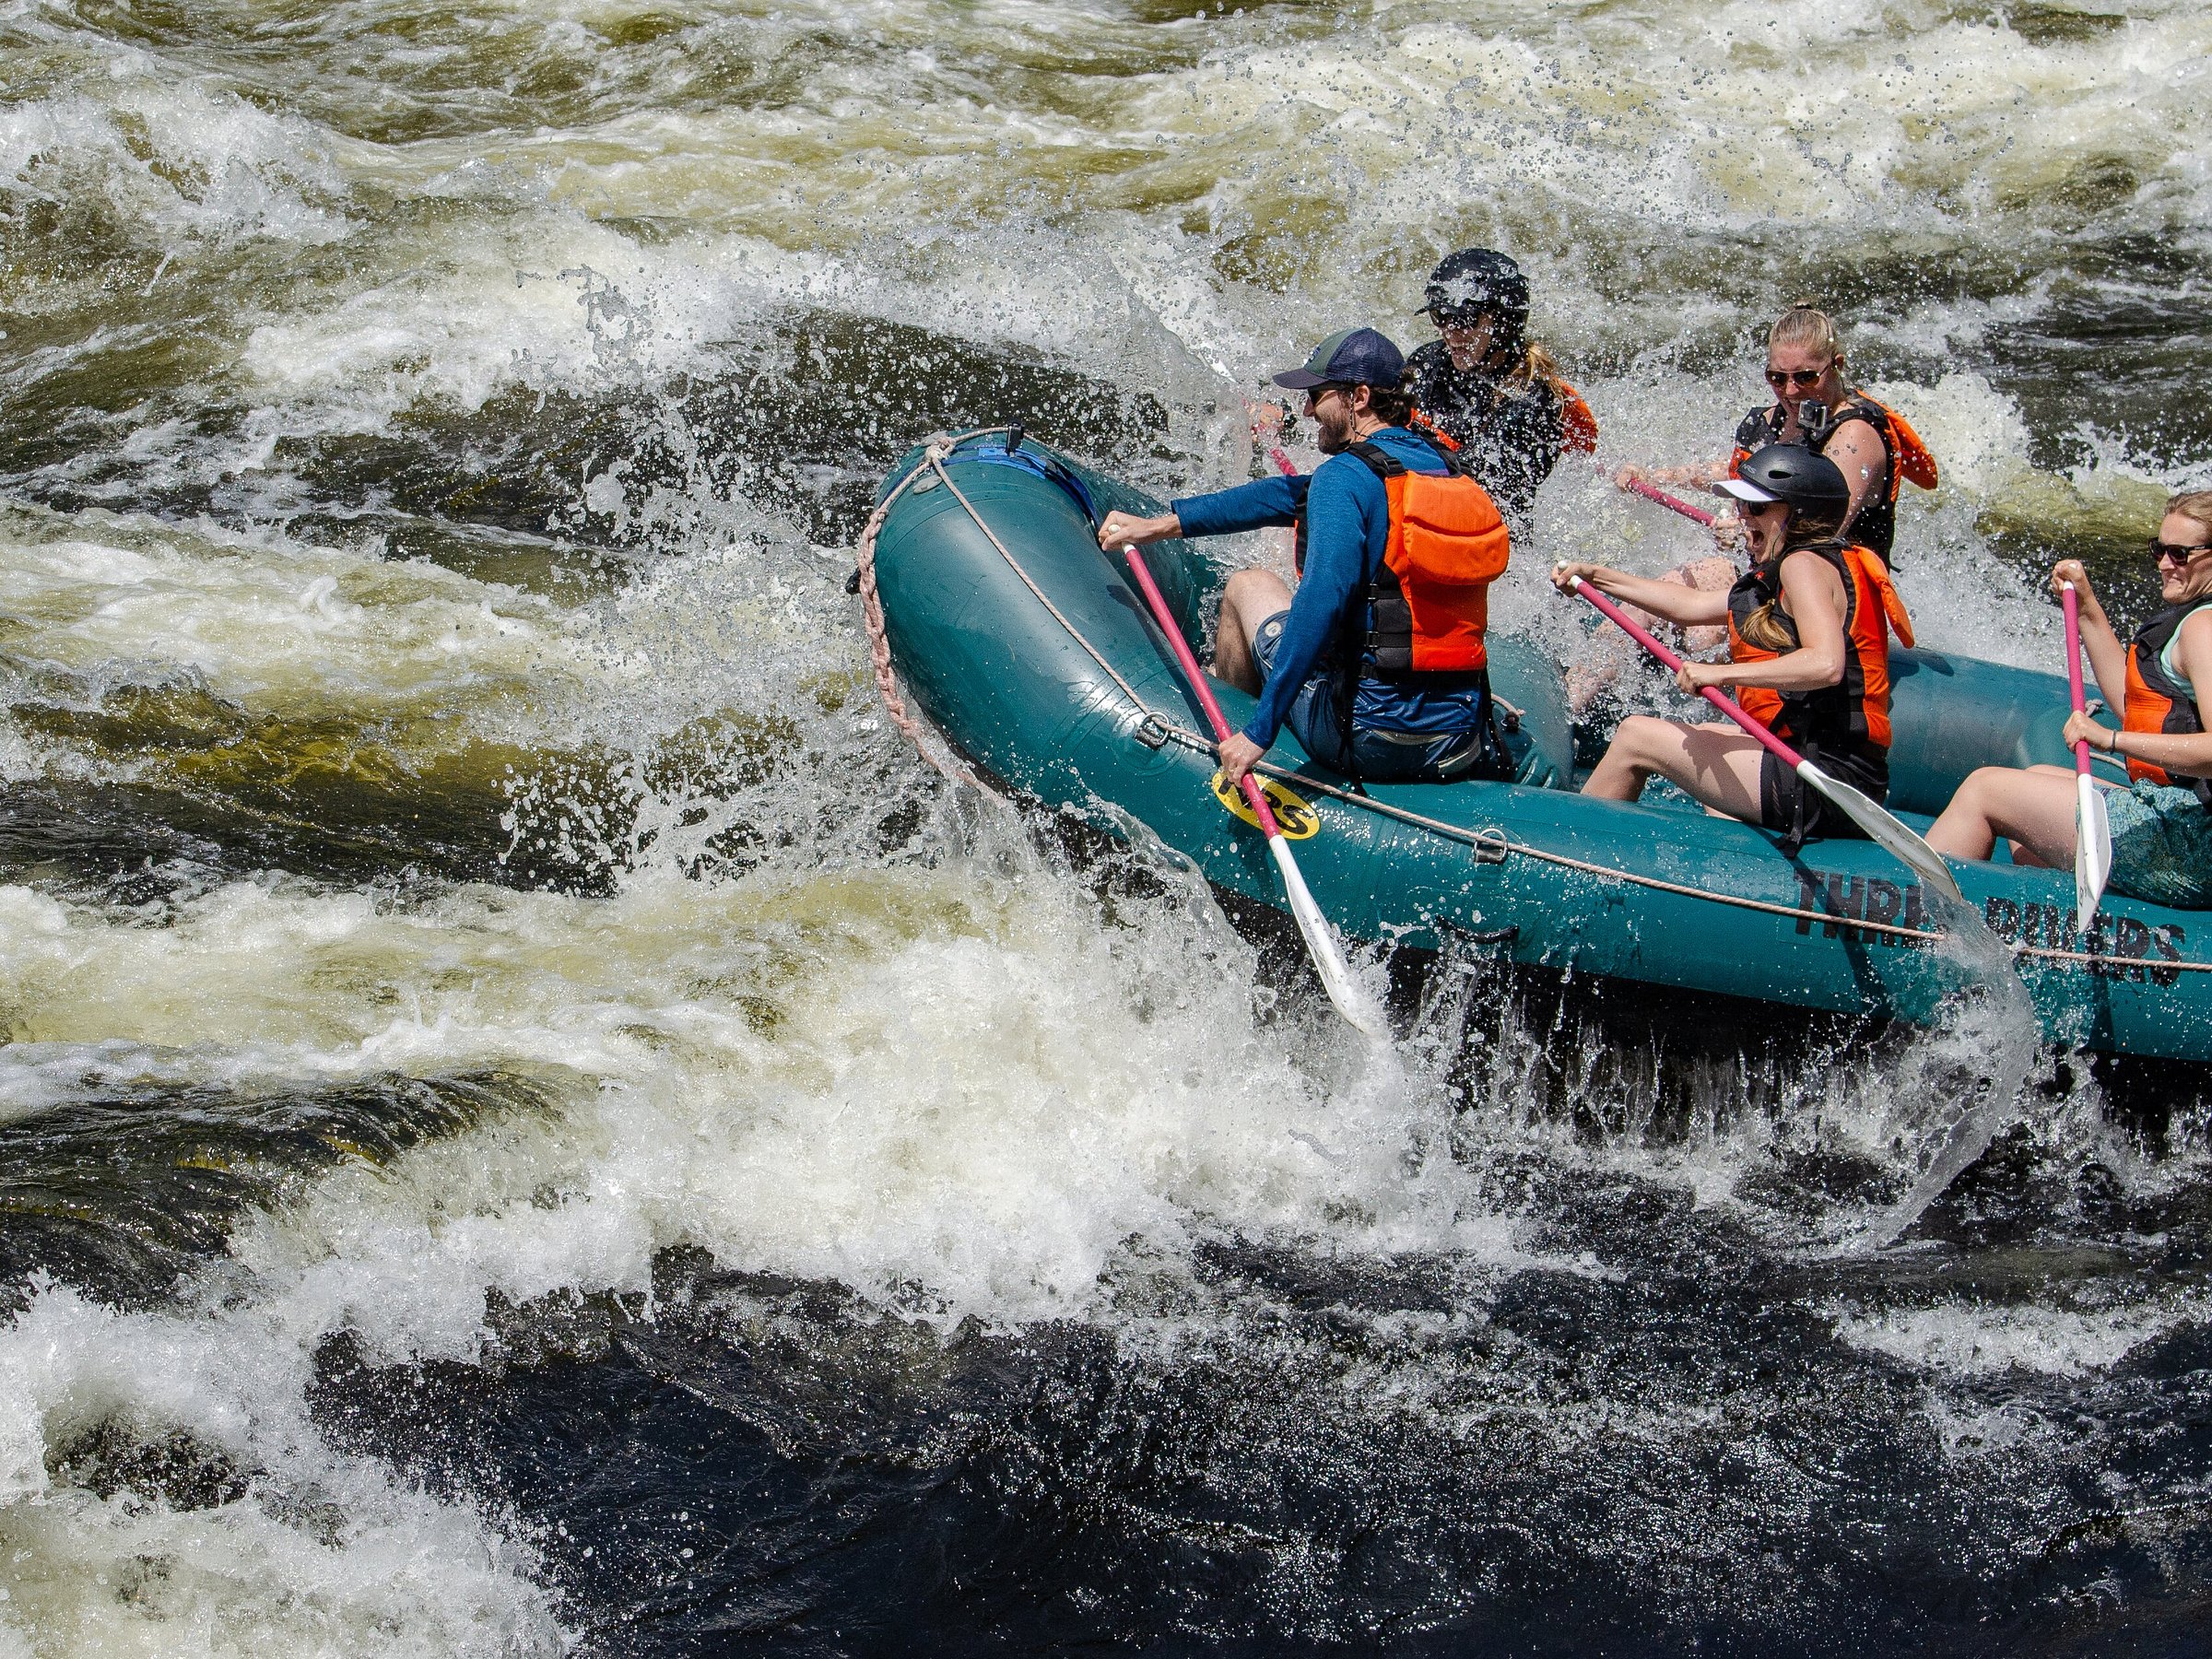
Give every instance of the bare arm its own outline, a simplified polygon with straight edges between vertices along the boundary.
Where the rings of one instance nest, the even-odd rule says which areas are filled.
[[[1846,529],[1876,490],[1886,487],[1888,460],[1881,438],[1871,424],[1861,418],[1843,421],[1822,447],[1822,454],[1836,465],[1842,473],[1850,491],[1850,503],[1845,522]]]
[[[1692,681],[1700,685],[1756,687],[1783,691],[1814,690],[1836,685],[1843,679],[1848,646],[1842,625],[1844,596],[1841,582],[1832,567],[1816,554],[1800,552],[1785,556],[1782,571],[1782,589],[1801,642],[1797,650],[1770,660],[1737,664],[1688,665]]]
[[[1641,608],[1669,622],[1687,627],[1715,625],[1728,618],[1726,591],[1690,588],[1679,582],[1636,576],[1597,564],[1569,562],[1553,567],[1552,581],[1563,592],[1571,592],[1571,578],[1578,578],[1601,593]]]
[[[1631,482],[1641,482],[1654,486],[1685,485],[1702,488],[1728,475],[1728,462],[1712,461],[1668,467],[1653,467],[1634,464],[1622,465],[1613,475],[1617,487],[1625,488]]]

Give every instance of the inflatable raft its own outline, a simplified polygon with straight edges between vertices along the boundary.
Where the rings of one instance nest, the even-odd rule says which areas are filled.
[[[1524,772],[1557,783],[1367,784],[1364,796],[1307,757],[1286,729],[1265,766],[1312,806],[1319,828],[1297,851],[1321,910],[1348,937],[1810,1009],[1926,1022],[1971,972],[1938,915],[1901,864],[1866,841],[1818,841],[1786,855],[1774,834],[1676,802],[1623,806],[1571,794],[1574,741],[1557,665],[1525,642],[1492,635],[1492,679],[1535,750]],[[864,549],[895,666],[910,694],[952,746],[995,786],[1130,835],[1132,819],[1194,863],[1217,888],[1277,908],[1282,897],[1261,835],[1216,803],[1204,719],[1121,563],[1100,553],[1094,525],[1108,511],[1159,512],[1152,500],[1036,443],[992,429],[917,447],[886,480]],[[1998,864],[1956,865],[1960,888],[2003,942],[2053,1043],[2149,1056],[2212,1060],[2212,916],[2110,896],[2088,936],[2076,935],[2071,874]],[[2064,678],[1925,650],[1895,655],[1891,806],[1921,828],[1974,766],[2069,761],[2060,737],[2067,699]],[[1146,549],[1149,566],[1194,646],[1227,571],[1192,543],[1165,542]],[[1233,727],[1249,716],[1252,699],[1218,682],[1214,688]]]

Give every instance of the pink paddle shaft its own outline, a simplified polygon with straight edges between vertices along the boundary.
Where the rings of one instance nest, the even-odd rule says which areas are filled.
[[[1168,638],[1180,666],[1199,699],[1218,743],[1226,739],[1231,733],[1206,680],[1155,582],[1135,544],[1128,544],[1123,548],[1131,572],[1158,624]],[[1256,778],[1248,771],[1241,781],[1243,794],[1257,817],[1264,833],[1272,841],[1282,834]]]
[[[1642,480],[1630,480],[1620,486],[1700,524],[1711,527],[1715,515],[1680,500]]]
[[[2082,712],[2085,708],[2085,693],[2078,618],[2078,594],[2070,582],[2062,590],[2070,696],[2074,712]],[[2074,744],[2077,773],[2088,777],[2091,772],[2090,749],[2085,738]]]
[[[1578,577],[1574,590],[1620,627],[1668,668],[1679,671],[1683,660],[1625,613],[1615,602]],[[1804,764],[1802,757],[1715,687],[1700,687],[1700,695],[1754,737],[1773,755],[1795,771]]]
[[[1298,469],[1294,461],[1280,447],[1271,447],[1267,452],[1269,456],[1283,476],[1293,477],[1297,475]]]

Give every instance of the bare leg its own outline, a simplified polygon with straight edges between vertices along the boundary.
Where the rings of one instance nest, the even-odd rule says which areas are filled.
[[[1692,725],[1644,716],[1633,716],[1622,722],[1604,758],[1583,786],[1583,794],[1624,802],[1637,800],[1652,775],[1664,776],[1706,806],[1744,821],[1756,823],[1759,816],[1759,776],[1762,749],[1756,740],[1730,726]]]
[[[1233,573],[1226,583],[1218,615],[1213,666],[1215,677],[1254,696],[1263,689],[1263,680],[1252,654],[1251,641],[1260,624],[1290,606],[1291,590],[1277,577],[1262,570],[1247,569]]]
[[[2077,790],[2074,771],[2051,765],[2024,770],[1997,767],[1980,768],[1967,778],[1926,835],[1929,845],[1940,853],[1965,859],[1987,860],[2000,834],[2012,841],[2015,862],[2064,868],[2072,865],[2076,839]]]

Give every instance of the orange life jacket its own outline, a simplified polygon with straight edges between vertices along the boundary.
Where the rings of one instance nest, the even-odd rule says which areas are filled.
[[[1924,489],[1935,489],[1938,480],[1937,464],[1923,441],[1903,417],[1855,388],[1832,408],[1817,450],[1824,450],[1829,437],[1848,421],[1864,420],[1874,427],[1885,449],[1885,477],[1881,489],[1865,500],[1845,529],[1887,561],[1894,545],[1896,502],[1904,480]],[[1750,411],[1738,427],[1729,467],[1730,477],[1739,476],[1741,466],[1756,450],[1779,441],[1785,418],[1780,404]]]
[[[1556,380],[1552,383],[1559,398],[1562,429],[1561,453],[1594,453],[1597,446],[1598,424],[1594,414],[1577,389],[1562,380]]]
[[[2160,656],[2175,633],[2192,613],[2212,603],[2211,596],[2164,609],[2147,621],[2135,636],[2126,656],[2126,689],[2123,730],[2183,735],[2203,732],[2205,726],[2190,684],[2176,680],[2165,668]],[[2212,805],[2212,780],[2194,777],[2176,779],[2154,764],[2129,757],[2126,769],[2131,779],[2193,790],[2206,805]]]
[[[1810,745],[1831,753],[1886,751],[1891,741],[1888,638],[1891,631],[1908,647],[1913,641],[1912,622],[1879,556],[1866,547],[1828,542],[1795,550],[1814,551],[1832,564],[1843,582],[1846,603],[1843,623],[1847,647],[1844,677],[1836,686],[1787,694],[1770,688],[1735,688],[1738,704],[1771,731],[1803,747]],[[1729,646],[1731,662],[1771,661],[1787,652],[1761,647],[1746,639],[1741,631],[1753,611],[1779,598],[1782,559],[1768,566],[1756,566],[1736,582],[1729,594]],[[1787,634],[1792,651],[1800,645],[1795,622],[1777,605],[1771,614]]]
[[[1383,483],[1389,505],[1389,531],[1384,558],[1366,589],[1370,629],[1365,645],[1381,673],[1467,672],[1486,667],[1487,589],[1508,567],[1510,535],[1488,494],[1473,479],[1453,472],[1437,476],[1410,471],[1391,453],[1370,442],[1347,446]]]

